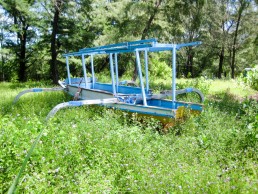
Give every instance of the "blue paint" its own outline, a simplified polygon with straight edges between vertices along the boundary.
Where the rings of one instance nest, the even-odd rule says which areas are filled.
[[[193,91],[193,88],[186,88],[186,92],[189,93]]]
[[[123,86],[120,85],[118,88],[118,93],[127,94],[141,94],[141,88],[139,87]],[[93,89],[96,89],[105,91],[110,92],[112,93],[113,91],[112,84],[100,83],[95,83],[95,88]],[[152,92],[150,89],[148,93],[146,89],[146,93],[149,94]]]
[[[140,80],[141,92],[143,101],[143,105],[146,106],[147,106],[146,96],[145,89],[142,76],[141,64],[140,59],[139,50],[136,50],[136,60],[138,72],[138,75]]]
[[[153,52],[166,51],[173,50],[173,44],[162,44],[158,43],[156,39],[149,39],[145,40],[141,40],[137,41],[114,44],[90,48],[87,48],[81,49],[77,52],[75,52],[69,53],[62,55],[67,57],[70,56],[81,56],[82,54],[86,55],[99,54],[120,53],[135,52],[136,49],[142,49],[144,48],[149,50],[147,51]],[[176,50],[178,50],[182,48],[182,47],[191,46],[196,46],[201,44],[201,42],[192,42],[190,43],[177,44],[176,46]]]
[[[200,41],[196,41],[198,42],[193,42],[187,43],[177,44],[176,50],[177,49],[178,50],[182,48],[182,47],[193,46],[197,46],[203,43]]]
[[[118,93],[129,94],[141,94],[141,88],[139,87],[123,86],[119,86],[118,89]],[[147,89],[146,92],[147,94]]]
[[[80,77],[75,77],[77,78],[70,78],[71,84],[79,84],[81,81],[81,83],[85,83],[85,78],[83,77],[84,78]],[[95,78],[94,77],[94,81],[92,77],[87,77],[87,83],[92,83],[93,81],[95,82],[98,80]],[[66,85],[69,84],[69,79],[67,79],[69,78],[65,79],[65,83]],[[82,84],[81,85],[82,87]]]
[[[150,99],[152,100],[148,100],[148,105],[151,106],[158,106],[156,107],[171,109],[172,107],[173,102],[172,101],[156,99]],[[176,100],[175,105],[175,107],[173,108],[177,109],[182,106],[185,107],[187,107],[193,110],[202,111],[202,105],[196,104],[187,103],[183,102],[177,102]]]
[[[34,87],[33,92],[42,92],[44,90],[40,88],[35,88]]]
[[[114,96],[115,96],[117,92],[115,86],[115,81],[114,72],[113,59],[113,55],[111,52],[109,55],[110,64],[110,68],[112,83],[112,92]]]
[[[126,85],[127,83],[127,81],[125,79],[124,81],[120,81],[119,84],[120,85]]]
[[[87,75],[87,73],[85,61],[85,56],[84,55],[80,56],[82,57],[82,63],[84,78],[84,80],[88,80]],[[84,85],[85,85],[85,88],[88,88],[88,81],[86,81]]]
[[[121,103],[122,102],[129,104],[134,104],[132,105],[136,104],[136,102],[137,98],[132,96],[127,96],[121,97],[122,96],[118,97],[118,99]]]
[[[74,106],[82,106],[84,104],[80,101],[69,101],[69,105]]]
[[[90,58],[91,62],[91,66],[92,76],[92,86],[94,89],[95,81],[95,76],[94,67],[93,56],[95,56],[91,54]]]
[[[103,50],[114,50],[114,48],[121,49],[119,50],[124,49],[126,49],[134,47],[138,47],[138,48],[142,46],[143,44],[147,43],[151,43],[153,44],[157,42],[157,40],[153,38],[152,39],[140,40],[136,41],[128,42],[113,44],[102,46],[90,48],[87,48],[81,49],[78,51],[83,52],[81,51],[86,52],[95,52]]]
[[[117,107],[114,109],[122,110],[120,111],[125,111],[133,113],[143,114],[147,115],[158,116],[162,117],[173,118],[173,116],[165,114],[161,114],[153,112],[149,112],[137,110],[126,109],[124,108]],[[109,108],[115,108],[113,106],[101,105]]]
[[[93,89],[95,89],[101,90],[113,93],[113,89],[112,84],[97,83],[95,83],[95,88]]]
[[[152,52],[158,52],[162,51],[173,50],[173,48],[169,47],[152,47],[154,48],[149,48],[149,51]]]

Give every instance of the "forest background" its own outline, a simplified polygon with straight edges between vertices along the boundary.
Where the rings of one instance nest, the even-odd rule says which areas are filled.
[[[0,81],[17,81],[22,82],[30,80],[34,81],[47,80],[57,83],[58,79],[66,77],[64,53],[75,51],[82,48],[142,39],[155,38],[162,43],[177,43],[199,41],[203,42],[202,46],[194,49],[187,48],[179,52],[177,62],[178,68],[177,77],[191,77],[206,76],[210,78],[217,77],[217,78],[228,77],[234,78],[246,68],[253,68],[258,62],[258,14],[257,0],[147,0],[58,0],[0,0],[0,24],[1,28],[0,37]],[[129,55],[120,56],[120,76],[135,68],[135,60]],[[108,55],[98,58],[95,64],[95,72],[102,72],[109,68],[108,61]],[[74,58],[71,63],[71,71],[73,76],[81,76],[80,59]],[[170,57],[159,54],[151,57],[150,62],[158,61],[170,66]],[[155,68],[153,64],[150,71],[159,71],[160,66]],[[137,76],[132,72],[131,76],[134,81]]]

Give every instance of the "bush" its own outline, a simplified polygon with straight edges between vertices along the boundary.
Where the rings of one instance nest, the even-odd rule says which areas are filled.
[[[150,73],[149,73],[151,77],[155,78],[162,78],[164,79],[171,78],[172,74],[171,64],[168,65],[166,62],[161,60],[159,56],[153,55],[152,59],[151,57],[150,59],[150,63],[149,67]]]
[[[242,123],[242,134],[241,139],[240,141],[243,148],[245,149],[249,147],[256,148],[254,147],[258,145],[257,143],[258,137],[258,105],[257,101],[251,100],[247,100],[242,103],[242,106],[240,110]]]
[[[243,82],[252,88],[256,90],[258,90],[258,70],[255,68],[252,69],[245,74],[247,75],[242,75],[240,79]]]

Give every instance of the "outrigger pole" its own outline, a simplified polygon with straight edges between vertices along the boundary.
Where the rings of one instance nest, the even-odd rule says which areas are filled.
[[[48,91],[62,91],[66,89],[62,87],[57,87],[59,88],[34,88],[25,90],[19,93],[15,98],[13,102],[13,104],[14,104],[18,101],[21,96],[27,93],[36,93]]]
[[[67,108],[70,107],[76,107],[86,105],[97,105],[110,104],[119,102],[117,98],[107,98],[109,99],[105,99],[89,100],[73,101],[72,101],[61,103],[55,106],[48,114],[46,118],[46,122],[47,121],[52,117],[61,109]]]

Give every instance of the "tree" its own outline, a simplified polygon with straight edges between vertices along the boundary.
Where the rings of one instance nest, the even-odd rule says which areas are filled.
[[[242,18],[245,13],[245,12],[249,6],[251,1],[249,0],[239,0],[235,1],[232,0],[231,3],[230,8],[232,8],[232,14],[234,17],[233,19],[235,28],[233,34],[233,41],[232,45],[230,49],[230,53],[231,59],[230,63],[231,71],[231,77],[234,78],[235,78],[236,59],[236,55],[238,47],[238,41],[239,31],[241,27],[242,19]]]
[[[177,42],[191,42],[196,41],[201,39],[202,32],[204,28],[203,24],[205,16],[204,11],[205,0],[183,0],[181,1],[171,1],[166,8],[166,15],[167,21],[171,24],[170,31],[172,41]],[[194,60],[195,52],[192,47],[188,47],[184,50],[186,50],[186,58],[184,74],[185,76],[189,76],[189,73],[193,78],[194,74]]]
[[[92,44],[94,37],[94,30],[89,28],[90,24],[90,17],[91,1],[89,0],[72,1],[64,0],[56,0],[51,2],[47,1],[42,1],[41,5],[43,8],[44,22],[41,29],[42,35],[42,41],[46,47],[50,50],[51,56],[50,62],[49,69],[50,78],[54,84],[57,84],[59,79],[60,69],[64,71],[64,65],[60,67],[60,64],[64,64],[64,58],[60,54],[65,52],[77,50],[88,45],[88,44]],[[51,40],[50,49],[48,46],[49,38]],[[50,34],[48,29],[52,29]]]
[[[9,30],[11,34],[16,34],[16,40],[12,37],[10,37],[9,42],[9,46],[12,47],[17,57],[17,61],[19,65],[18,68],[18,80],[23,82],[27,80],[26,71],[28,67],[27,64],[28,59],[30,55],[27,52],[27,46],[29,39],[30,41],[34,33],[29,33],[33,30],[29,27],[32,25],[34,18],[33,12],[30,9],[34,3],[34,1],[32,0],[0,0],[0,4],[3,8],[8,16],[12,21],[8,25]]]
[[[225,56],[227,54],[226,50],[229,44],[230,37],[230,33],[233,23],[233,21],[231,20],[229,12],[228,13],[229,1],[227,0],[214,0],[207,4],[207,15],[206,24],[208,32],[208,36],[204,40],[206,44],[210,49],[208,48],[211,52],[215,59],[218,57],[218,67],[217,72],[216,74],[219,79],[222,78],[222,74],[224,70]]]
[[[61,5],[62,7],[63,1],[61,0],[55,0],[53,1],[54,11],[54,15],[52,23],[51,43],[51,54],[50,69],[52,80],[54,84],[57,84],[59,79],[59,75],[57,63],[57,42],[57,38],[59,23],[60,14],[61,10]]]
[[[12,77],[24,82],[28,78],[33,80],[50,79],[56,84],[60,77],[65,78],[65,59],[60,55],[66,52],[75,51],[81,48],[150,38],[156,38],[161,42],[181,43],[183,42],[202,41],[203,45],[197,49],[186,48],[178,52],[177,63],[181,65],[177,69],[186,76],[198,76],[204,71],[216,72],[217,77],[221,78],[223,72],[231,72],[232,78],[242,68],[257,62],[257,7],[254,0],[212,0],[208,3],[204,0],[174,0],[168,1],[160,0],[140,1],[126,0],[117,1],[113,0],[76,0],[72,1],[64,0],[0,0],[0,4],[7,18],[1,27],[2,33],[0,44],[3,51],[8,53],[1,56],[1,72],[5,72],[5,79]],[[131,54],[119,55],[120,75],[132,68],[133,76],[134,81],[137,77],[137,70],[135,66],[135,61]],[[95,71],[101,71],[105,68],[109,68],[109,56],[96,56]],[[77,70],[82,60],[78,57],[71,61],[71,73],[76,76],[80,76],[81,72]],[[162,61],[167,61],[167,58],[162,56]],[[90,70],[90,66],[86,67]]]
[[[153,2],[155,3],[154,4],[152,3],[153,4],[148,4],[147,7],[149,8],[147,8],[149,15],[149,17],[146,22],[144,26],[144,28],[141,35],[141,40],[147,39],[145,38],[148,37],[152,26],[153,24],[153,22],[160,9],[161,5],[163,1],[164,0],[157,0]],[[138,73],[136,63],[135,65],[134,72],[132,80],[135,81],[137,79]]]
[[[93,6],[93,19],[92,23],[96,26],[96,38],[94,42],[95,46],[99,45],[110,44],[118,42],[123,42],[150,38],[154,37],[158,38],[162,31],[161,23],[158,22],[161,14],[162,8],[165,4],[162,4],[163,0],[139,1],[131,1],[127,0],[117,1],[107,1],[94,1]],[[122,68],[120,72],[124,72],[126,67],[127,69],[131,68],[134,69],[132,79],[136,79],[137,75],[137,71],[134,60],[127,60],[133,58],[128,56],[131,54],[127,54],[122,56],[119,60]],[[99,66],[108,65],[108,58],[106,58],[101,61],[105,61]]]

